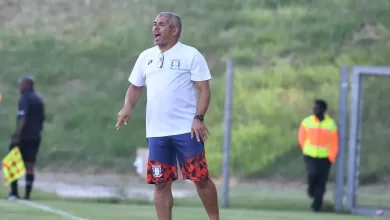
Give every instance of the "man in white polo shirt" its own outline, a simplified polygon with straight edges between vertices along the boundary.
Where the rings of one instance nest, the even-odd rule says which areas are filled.
[[[182,26],[180,17],[173,13],[167,12],[162,12],[155,19],[152,32],[156,46],[141,52],[129,77],[130,85],[127,91],[123,109],[118,113],[117,130],[122,124],[126,125],[134,107],[139,99],[143,87],[147,87],[146,130],[146,135],[149,148],[149,155],[147,175],[147,183],[155,185],[155,203],[157,214],[159,220],[172,220],[173,199],[171,188],[172,182],[178,178],[177,159],[184,179],[191,179],[195,184],[199,195],[211,220],[219,220],[219,212],[216,187],[209,177],[205,154],[204,143],[207,139],[209,133],[204,123],[204,119],[210,100],[210,92],[209,81],[211,77],[207,63],[201,53],[196,49],[179,42]],[[199,91],[199,99],[197,100],[196,87]]]

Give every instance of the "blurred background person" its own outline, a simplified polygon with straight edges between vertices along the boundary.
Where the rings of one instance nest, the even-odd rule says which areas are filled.
[[[42,98],[34,91],[34,79],[30,76],[25,76],[19,80],[19,89],[21,94],[17,110],[17,126],[16,131],[12,138],[9,148],[11,149],[16,146],[19,146],[26,169],[26,186],[24,199],[29,201],[32,190],[35,177],[34,174],[34,168],[41,141],[41,136],[43,128],[44,118],[44,104]],[[11,183],[11,191],[8,197],[9,200],[19,199],[18,186],[18,182],[17,180]]]
[[[313,201],[311,206],[312,210],[316,212],[321,210],[323,202],[323,197],[326,190],[326,185],[331,165],[336,159],[338,151],[338,134],[337,125],[333,119],[326,113],[327,109],[327,103],[323,100],[315,100],[313,108],[313,114],[303,119],[300,125],[298,135],[298,140],[303,152],[306,167],[308,183],[308,187],[307,192],[309,196]]]

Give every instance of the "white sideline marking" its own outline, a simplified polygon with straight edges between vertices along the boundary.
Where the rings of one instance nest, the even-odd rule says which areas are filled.
[[[33,202],[27,201],[19,200],[19,202],[23,203],[29,206],[39,209],[43,211],[50,212],[58,215],[64,217],[74,220],[90,220],[88,219],[77,216],[75,216],[69,213],[56,209],[54,209],[50,207]]]

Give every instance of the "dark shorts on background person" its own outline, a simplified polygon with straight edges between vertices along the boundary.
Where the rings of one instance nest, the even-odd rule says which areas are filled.
[[[204,143],[196,141],[196,138],[191,138],[191,133],[186,133],[177,135],[162,137],[155,137],[147,138],[149,149],[149,156],[147,168],[147,176],[146,180],[148,184],[154,184],[169,181],[173,181],[178,179],[177,162],[178,162],[184,179],[188,179],[194,182],[198,182],[209,179],[209,174],[206,161]]]
[[[21,140],[19,146],[21,153],[22,157],[25,163],[26,162],[31,163],[35,163],[36,161],[37,155],[38,153],[41,140],[40,139],[37,139],[33,140]]]

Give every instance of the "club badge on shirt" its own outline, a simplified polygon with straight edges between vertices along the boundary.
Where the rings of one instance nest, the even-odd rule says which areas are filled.
[[[174,59],[176,60],[171,60],[171,67],[169,67],[173,70],[177,70],[180,69],[180,60],[178,60]]]

